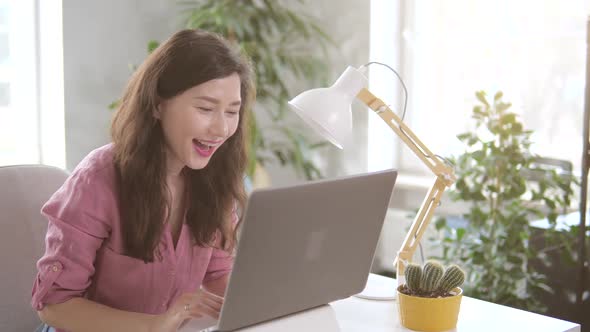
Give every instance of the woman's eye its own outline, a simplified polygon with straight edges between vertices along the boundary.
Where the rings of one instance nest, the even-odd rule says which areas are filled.
[[[213,110],[210,108],[199,107],[197,108],[205,112],[210,112]]]
[[[230,116],[234,116],[238,114],[240,112],[236,111],[227,111],[226,113],[230,115]]]

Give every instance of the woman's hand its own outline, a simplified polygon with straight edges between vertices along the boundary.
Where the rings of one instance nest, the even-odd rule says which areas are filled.
[[[199,318],[205,316],[209,316],[218,319],[221,308],[223,304],[223,298],[217,296],[203,290],[200,290],[194,293],[186,293],[179,297],[174,304],[170,307],[166,313],[156,316],[152,325],[151,331],[156,332],[175,332],[185,320],[193,318]]]

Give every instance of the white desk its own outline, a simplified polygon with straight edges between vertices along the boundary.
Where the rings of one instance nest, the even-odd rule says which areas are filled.
[[[384,301],[368,300],[354,297],[332,302],[327,305],[240,330],[242,332],[272,332],[276,331],[287,332],[313,331],[332,332],[340,331],[345,332],[359,331],[384,332],[411,331],[401,326],[398,319],[397,304],[396,300]],[[487,302],[463,296],[457,327],[454,331],[462,332],[466,331],[491,332],[529,331],[542,332],[580,332],[580,326],[577,324],[545,316]],[[186,332],[199,330],[189,324],[180,331]]]

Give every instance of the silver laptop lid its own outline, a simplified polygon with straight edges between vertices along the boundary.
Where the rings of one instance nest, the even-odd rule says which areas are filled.
[[[394,185],[397,174],[395,170],[377,172],[335,179],[310,182],[295,186],[254,191],[248,201],[234,265],[221,314],[218,329],[222,331],[232,330],[324,304],[359,293],[365,286]]]

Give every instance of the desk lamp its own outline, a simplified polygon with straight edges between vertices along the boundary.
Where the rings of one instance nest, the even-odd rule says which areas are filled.
[[[396,270],[398,285],[403,283],[405,267],[412,258],[429,223],[446,187],[450,187],[456,180],[453,170],[434,155],[387,105],[367,89],[368,81],[359,69],[349,66],[331,87],[308,90],[303,92],[288,102],[292,110],[300,116],[306,124],[313,128],[326,139],[339,148],[343,148],[342,144],[352,131],[352,115],[351,104],[355,98],[361,101],[380,116],[383,120],[436,176],[433,184],[423,202],[397,254],[393,264]],[[378,62],[372,62],[361,67],[362,68],[374,63],[381,64],[389,68],[401,79],[397,73],[390,67]]]

